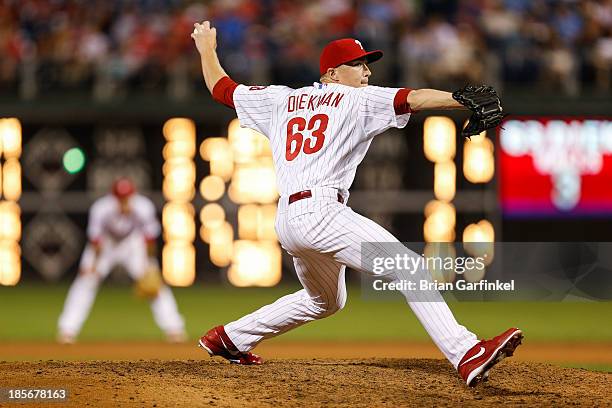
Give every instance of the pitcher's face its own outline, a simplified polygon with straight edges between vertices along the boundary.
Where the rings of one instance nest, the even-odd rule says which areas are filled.
[[[368,85],[369,76],[372,75],[365,59],[358,59],[339,66],[339,67],[334,68],[335,76],[331,76],[339,83],[347,86],[356,87],[364,87]]]

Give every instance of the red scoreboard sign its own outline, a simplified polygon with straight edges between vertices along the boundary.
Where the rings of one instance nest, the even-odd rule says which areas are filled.
[[[553,216],[566,215],[571,216],[612,214],[612,119],[604,118],[581,118],[531,117],[506,120],[499,132],[498,164],[499,174],[499,187],[502,209],[505,215],[514,216]]]

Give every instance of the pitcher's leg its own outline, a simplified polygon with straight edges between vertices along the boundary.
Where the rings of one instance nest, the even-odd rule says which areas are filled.
[[[463,326],[458,323],[448,306],[438,291],[411,291],[407,290],[402,292],[411,309],[415,314],[434,342],[450,362],[456,367],[466,352],[478,342],[477,337]],[[348,209],[334,220],[335,228],[345,227],[349,236],[348,245],[336,254],[336,259],[350,267],[372,275],[378,274],[366,263],[362,265],[362,256],[366,256],[371,259],[378,257],[387,258],[405,254],[411,257],[421,257],[404,246],[389,232],[374,222]],[[424,279],[430,279],[429,273],[423,269],[419,269],[414,276],[406,271],[398,271],[385,275],[380,275],[382,279],[389,281]],[[370,242],[374,244],[368,246],[368,254],[362,254],[362,246],[363,242]]]
[[[346,300],[346,289],[344,275],[345,267],[334,261],[330,256],[313,253],[306,257],[294,258],[294,263],[298,277],[305,288],[292,294],[286,295],[275,302],[224,326],[227,334],[240,351],[248,351],[252,349],[262,340],[276,336],[308,322],[326,317],[341,309],[344,305]]]

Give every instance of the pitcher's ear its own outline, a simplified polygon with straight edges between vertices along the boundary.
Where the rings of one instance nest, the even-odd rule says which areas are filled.
[[[335,68],[329,68],[327,72],[329,77],[335,82],[339,82],[339,73],[337,69]]]

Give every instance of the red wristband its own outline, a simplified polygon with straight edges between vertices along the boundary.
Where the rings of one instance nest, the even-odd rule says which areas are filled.
[[[412,111],[409,104],[407,98],[412,89],[402,88],[396,94],[394,98],[394,102],[393,102],[395,113],[396,115],[400,115],[413,112]]]
[[[227,106],[231,108],[236,109],[233,101],[233,94],[238,84],[233,81],[232,79],[227,76],[222,78],[214,85],[212,95],[214,100]]]

